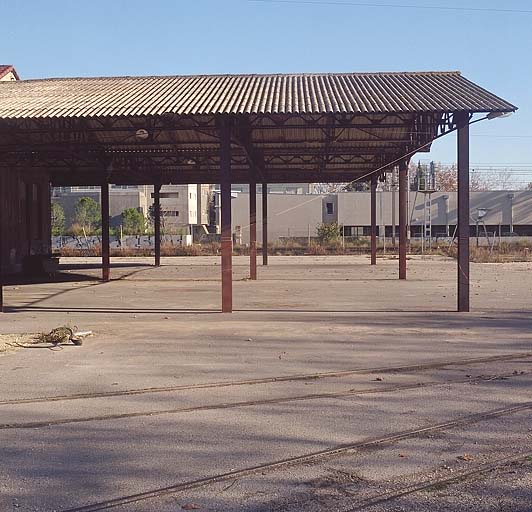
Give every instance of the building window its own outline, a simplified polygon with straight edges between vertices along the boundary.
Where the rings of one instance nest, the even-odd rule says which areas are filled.
[[[178,217],[179,215],[179,211],[167,210],[168,211],[164,211],[164,215],[170,217]]]
[[[334,210],[333,203],[331,202],[327,202],[326,205],[326,211],[327,215],[332,215],[334,214]]]
[[[160,192],[160,198],[163,199],[176,199],[179,197],[179,193],[177,192]],[[152,192],[151,197],[154,198],[155,196],[154,192],[153,194]]]

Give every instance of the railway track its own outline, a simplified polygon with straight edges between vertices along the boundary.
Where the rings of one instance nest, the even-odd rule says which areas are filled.
[[[391,502],[402,497],[410,495],[422,491],[429,490],[461,482],[471,477],[490,472],[494,470],[500,469],[514,463],[523,462],[532,459],[532,451],[502,458],[474,466],[474,467],[459,471],[449,477],[436,478],[429,481],[407,486],[397,490],[384,493],[362,500],[355,505],[342,510],[341,512],[357,512],[373,506]]]
[[[89,393],[83,393],[68,395],[62,395],[0,400],[0,405],[11,405],[74,400],[136,395],[155,393],[164,393],[189,390],[231,387],[256,385],[281,382],[300,381],[349,376],[359,374],[384,373],[403,373],[411,371],[423,371],[423,370],[444,368],[448,366],[463,366],[488,362],[507,361],[532,358],[532,352],[518,352],[491,356],[453,360],[439,361],[414,365],[403,365],[352,369],[348,370],[300,374],[254,379],[205,383],[160,387],[153,387]]]
[[[119,497],[99,502],[63,510],[63,512],[95,512],[109,509],[158,498],[167,495],[208,486],[218,483],[269,472],[303,464],[314,463],[324,459],[330,458],[373,447],[385,445],[431,433],[468,425],[532,409],[532,402],[525,402],[516,405],[461,417],[451,421],[429,425],[421,428],[403,431],[354,443],[339,445],[319,451],[232,471],[151,490]],[[406,489],[384,496],[380,496],[373,499],[387,500],[421,490],[415,487]],[[475,468],[477,473],[491,470],[488,464]],[[366,507],[373,503],[357,505],[348,512],[360,510],[360,506]],[[510,458],[499,461],[499,465],[510,463]],[[462,474],[447,480],[451,481],[455,478],[463,478],[467,475]],[[446,482],[438,482],[432,481],[431,486],[440,485]],[[475,474],[475,470],[471,470],[470,475]],[[526,454],[521,456],[525,458],[530,454]]]
[[[0,423],[0,430],[19,429],[31,429],[70,424],[98,421],[106,421],[142,417],[146,417],[213,410],[230,409],[254,406],[271,405],[292,402],[313,400],[386,393],[416,389],[466,383],[474,384],[512,377],[517,377],[530,374],[532,371],[528,372],[523,371],[517,374],[511,373],[451,379],[444,381],[433,381],[421,383],[401,384],[356,390],[350,390],[338,392],[316,393],[275,398],[221,403],[188,407],[177,407],[179,408],[153,410],[140,412],[120,413],[103,415],[32,422]]]

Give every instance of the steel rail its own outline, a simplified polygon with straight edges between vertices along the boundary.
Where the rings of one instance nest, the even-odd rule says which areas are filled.
[[[403,488],[385,493],[369,498],[362,500],[354,506],[341,510],[341,512],[356,512],[375,505],[389,502],[402,497],[422,491],[431,489],[445,485],[449,485],[460,482],[470,477],[489,472],[506,466],[510,464],[523,461],[532,458],[532,451],[515,455],[497,459],[497,460],[479,464],[472,468],[456,472],[453,476],[434,479],[430,481],[403,487]]]
[[[464,426],[531,409],[532,402],[525,402],[516,405],[461,417],[457,419],[410,430],[402,431],[349,444],[342,444],[326,449],[302,455],[253,466],[239,470],[235,470],[215,475],[151,490],[72,508],[65,509],[61,512],[95,512],[140,502],[179,492],[195,489],[218,483],[293,466],[310,463],[325,459],[343,455],[357,450],[390,444],[399,441],[438,431],[442,431],[457,427]]]
[[[226,402],[188,407],[180,407],[168,409],[155,409],[139,412],[119,413],[44,421],[7,423],[0,423],[0,430],[21,429],[32,429],[71,424],[99,421],[108,421],[135,418],[188,413],[215,410],[222,410],[256,406],[270,405],[312,400],[341,398],[374,394],[390,393],[415,389],[422,389],[431,387],[446,386],[452,384],[476,384],[526,375],[530,375],[532,372],[522,372],[516,374],[515,372],[503,374],[483,375],[473,378],[469,377],[442,381],[432,381],[421,383],[401,384],[356,390],[352,389],[338,392],[315,393],[302,395],[296,395],[273,398],[232,402]]]
[[[272,383],[295,381],[316,380],[327,378],[341,377],[359,374],[385,373],[404,373],[410,371],[419,371],[442,368],[449,366],[462,366],[487,362],[508,361],[516,359],[523,359],[532,358],[532,352],[518,352],[492,356],[441,361],[409,365],[360,368],[347,370],[299,374],[233,381],[224,381],[184,385],[142,388],[74,394],[0,400],[0,406],[47,402],[75,400],[158,393],[165,393],[190,390],[257,385]]]

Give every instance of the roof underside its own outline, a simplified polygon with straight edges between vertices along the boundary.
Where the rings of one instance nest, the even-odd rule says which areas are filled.
[[[348,181],[365,177],[373,171],[382,169],[416,149],[427,150],[435,136],[452,127],[454,112],[513,112],[516,107],[469,81],[456,72],[427,73],[328,74],[296,75],[244,75],[94,78],[71,78],[0,83],[0,166],[21,165],[48,169],[55,184],[99,183],[104,173],[117,183],[151,183],[156,178],[175,183],[219,182],[219,119],[225,117],[232,125],[232,169],[234,182],[249,182],[249,168],[254,167],[258,179],[273,182]],[[146,138],[136,135],[138,130],[146,130]]]

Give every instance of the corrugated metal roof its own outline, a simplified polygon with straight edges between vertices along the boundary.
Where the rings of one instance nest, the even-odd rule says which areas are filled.
[[[473,112],[514,111],[516,107],[466,79],[458,72],[415,72],[411,73],[363,73],[329,74],[165,76],[137,77],[67,78],[17,81],[0,84],[0,118],[67,118],[174,114],[183,115],[245,114],[288,114],[426,112],[430,111],[449,112],[464,110]]]

